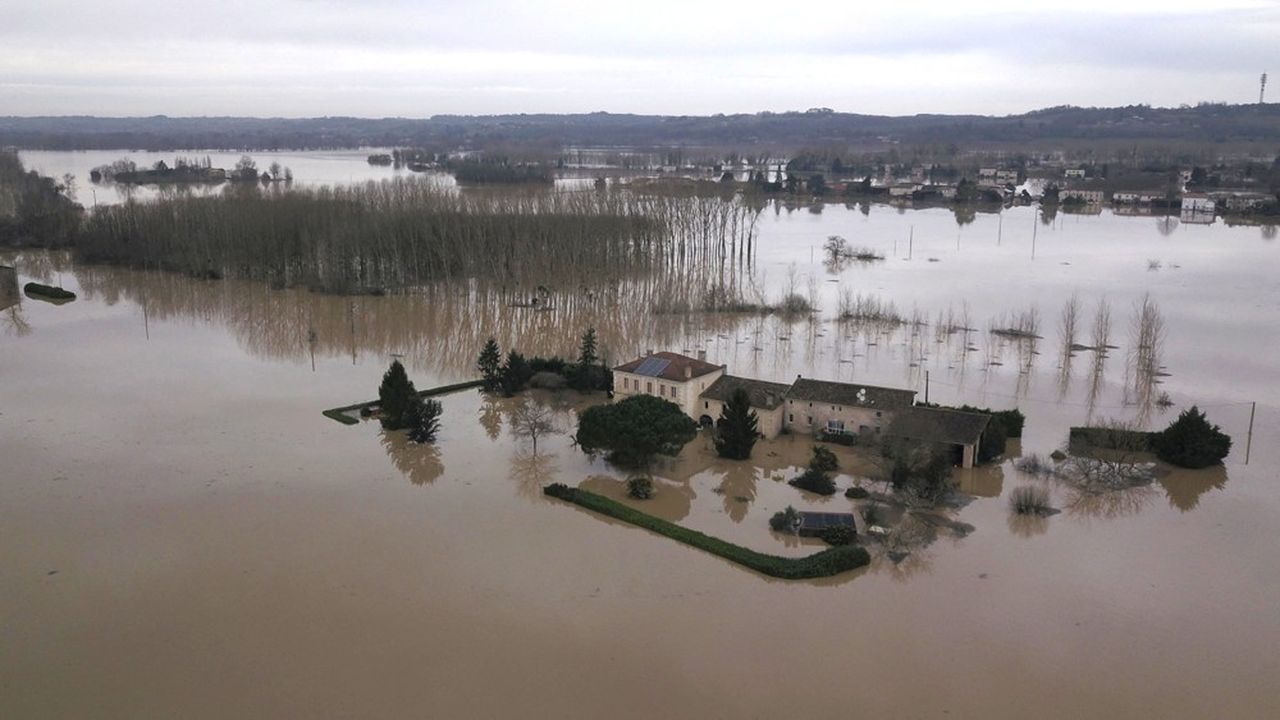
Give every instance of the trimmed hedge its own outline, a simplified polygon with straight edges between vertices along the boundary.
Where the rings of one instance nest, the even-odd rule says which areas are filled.
[[[61,288],[33,282],[29,282],[23,286],[24,292],[30,296],[36,296],[56,300],[73,300],[77,297],[75,293]]]
[[[806,579],[832,576],[867,565],[870,561],[869,553],[862,546],[850,545],[835,546],[802,558],[786,558],[764,554],[721,540],[650,515],[603,496],[555,482],[543,489],[546,495],[570,502],[596,512],[652,531],[677,541],[705,551],[766,575],[784,579]]]
[[[359,424],[357,420],[346,414],[352,411],[359,411],[376,406],[379,402],[375,400],[330,409],[322,411],[322,415],[344,424],[351,425]],[[419,397],[424,398],[442,395],[473,388],[480,387],[484,384],[484,380],[473,380],[422,390],[417,393]]]

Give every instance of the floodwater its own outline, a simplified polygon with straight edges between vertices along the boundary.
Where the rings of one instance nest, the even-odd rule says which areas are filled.
[[[0,314],[0,709],[4,717],[304,717],[385,716],[754,717],[801,713],[879,717],[1274,717],[1280,713],[1280,573],[1274,529],[1280,522],[1280,392],[1274,359],[1280,349],[1280,248],[1264,228],[1158,224],[1155,218],[1061,215],[1045,224],[1027,207],[957,225],[951,212],[826,206],[819,211],[767,207],[751,277],[772,297],[787,287],[790,265],[823,308],[815,321],[719,315],[655,315],[615,294],[558,290],[553,312],[508,308],[503,291],[465,282],[385,297],[348,298],[72,263],[42,252],[0,257],[28,280],[64,285],[80,298],[60,307],[23,298]],[[511,402],[466,392],[444,397],[444,429],[434,446],[414,446],[370,423],[343,427],[319,410],[372,397],[390,356],[402,354],[419,388],[468,378],[478,345],[490,334],[529,353],[572,353],[577,333],[594,324],[610,357],[620,360],[649,347],[706,352],[734,373],[786,381],[798,374],[914,387],[937,401],[1023,408],[1029,419],[1018,453],[1047,453],[1063,444],[1068,426],[1110,416],[1159,426],[1194,401],[1236,439],[1224,468],[1172,473],[1150,487],[1105,503],[1079,503],[1053,488],[1060,514],[1034,522],[1009,516],[1006,495],[1026,479],[1010,463],[960,474],[961,486],[976,498],[953,517],[976,528],[966,538],[943,538],[897,565],[880,557],[869,568],[819,582],[766,579],[705,553],[542,497],[540,487],[556,480],[618,495],[625,474],[579,453],[562,433],[531,443],[510,433]],[[818,546],[771,534],[766,519],[785,505],[848,511],[851,500],[808,496],[779,481],[804,462],[809,446],[796,437],[757,446],[754,467],[715,460],[702,437],[658,471],[658,495],[646,510],[762,551],[801,556]],[[851,288],[933,317],[966,301],[973,333],[872,329],[835,321],[840,291]],[[1130,373],[1132,304],[1149,292],[1165,318],[1156,390],[1176,404],[1162,413]],[[1101,366],[1081,351],[1064,372],[1056,317],[1072,292],[1080,296],[1085,344],[1099,297],[1112,303],[1112,351]],[[884,252],[886,261],[827,271],[821,245],[833,233]],[[1044,338],[1035,344],[990,336],[988,324],[1037,304]],[[538,392],[570,433],[575,410],[594,400]],[[840,487],[867,480],[868,464],[843,448]],[[1252,446],[1246,454],[1246,429],[1256,400]]]

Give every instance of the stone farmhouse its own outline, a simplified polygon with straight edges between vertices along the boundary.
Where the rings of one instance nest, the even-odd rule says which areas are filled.
[[[674,403],[699,424],[708,428],[719,417],[724,405],[738,388],[746,391],[759,420],[758,431],[769,440],[784,432],[811,435],[874,438],[884,435],[939,445],[951,453],[956,464],[968,468],[976,462],[981,437],[990,419],[989,415],[939,408],[915,406],[915,391],[911,390],[811,379],[800,376],[790,385],[728,375],[725,366],[707,362],[703,351],[695,358],[671,352],[652,352],[613,368],[615,397],[622,398],[643,394],[660,397]]]

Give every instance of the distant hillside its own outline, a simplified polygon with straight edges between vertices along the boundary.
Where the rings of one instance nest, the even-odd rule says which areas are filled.
[[[219,149],[242,150],[345,148],[369,146],[448,146],[514,143],[555,148],[568,145],[604,147],[705,146],[786,150],[828,144],[867,146],[896,142],[903,145],[988,144],[1035,146],[1064,142],[1149,141],[1203,144],[1273,144],[1280,149],[1280,104],[1208,105],[1180,108],[1125,107],[1113,108],[1056,107],[1012,116],[941,115],[883,116],[819,111],[703,116],[654,116],[610,113],[471,116],[440,115],[425,119],[332,117],[299,119],[216,117],[175,118],[163,116],[131,118],[63,117],[0,117],[0,145],[29,149]]]

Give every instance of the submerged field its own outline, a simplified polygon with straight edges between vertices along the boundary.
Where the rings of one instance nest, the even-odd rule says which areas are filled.
[[[550,310],[513,307],[521,298],[500,283],[443,281],[385,297],[343,297],[240,280],[194,280],[177,274],[83,265],[43,252],[0,257],[18,268],[19,280],[62,285],[80,296],[62,307],[25,300],[0,312],[0,672],[7,680],[0,704],[4,716],[189,717],[366,715],[762,716],[794,712],[916,717],[1270,717],[1280,712],[1275,543],[1268,540],[1280,519],[1280,389],[1274,384],[1280,298],[1273,271],[1280,249],[1263,228],[1158,224],[1155,218],[1061,215],[1047,224],[1026,207],[957,225],[951,212],[827,206],[820,211],[771,205],[760,215],[753,267],[730,267],[733,281],[771,303],[793,289],[819,308],[813,315],[706,312],[658,305],[675,283],[650,276],[609,278],[598,285],[549,283]],[[537,455],[509,431],[510,404],[470,391],[444,397],[444,431],[435,446],[414,446],[368,422],[350,428],[319,415],[322,409],[370,398],[391,355],[402,355],[419,388],[469,379],[478,347],[489,334],[529,353],[572,353],[579,333],[590,324],[614,361],[651,348],[706,352],[733,373],[787,382],[797,374],[923,389],[928,370],[931,400],[1024,409],[1027,433],[1010,454],[1046,453],[1065,443],[1067,427],[1106,417],[1160,425],[1194,402],[1236,439],[1225,467],[1174,473],[1110,503],[1080,503],[1049,485],[1059,515],[1040,519],[1009,515],[1008,493],[1031,482],[1008,462],[958,475],[974,502],[954,513],[975,532],[941,539],[899,564],[877,556],[868,568],[818,581],[776,581],[656,535],[544,499],[542,486],[559,481],[621,499],[621,473],[576,451],[564,434],[540,441]],[[769,532],[766,519],[784,506],[843,511],[851,500],[808,496],[774,478],[804,463],[809,445],[792,437],[758,446],[752,466],[717,461],[701,437],[658,473],[658,497],[640,506],[654,515],[764,553],[798,558],[822,546]],[[1165,322],[1153,392],[1168,393],[1173,409],[1143,402],[1132,372],[1151,359],[1137,353],[1136,303],[1149,293]],[[1090,344],[1098,304],[1111,307],[1110,353],[1061,353],[1060,313],[1074,294],[1081,304],[1079,344]],[[874,297],[927,326],[837,320],[845,293]],[[883,253],[884,262],[825,267],[821,247],[829,234]],[[989,332],[1017,322],[1035,306],[1041,339],[1032,343]],[[545,396],[569,427],[582,398]],[[848,453],[841,488],[871,472]],[[1251,401],[1259,403],[1246,465],[1246,437]]]

